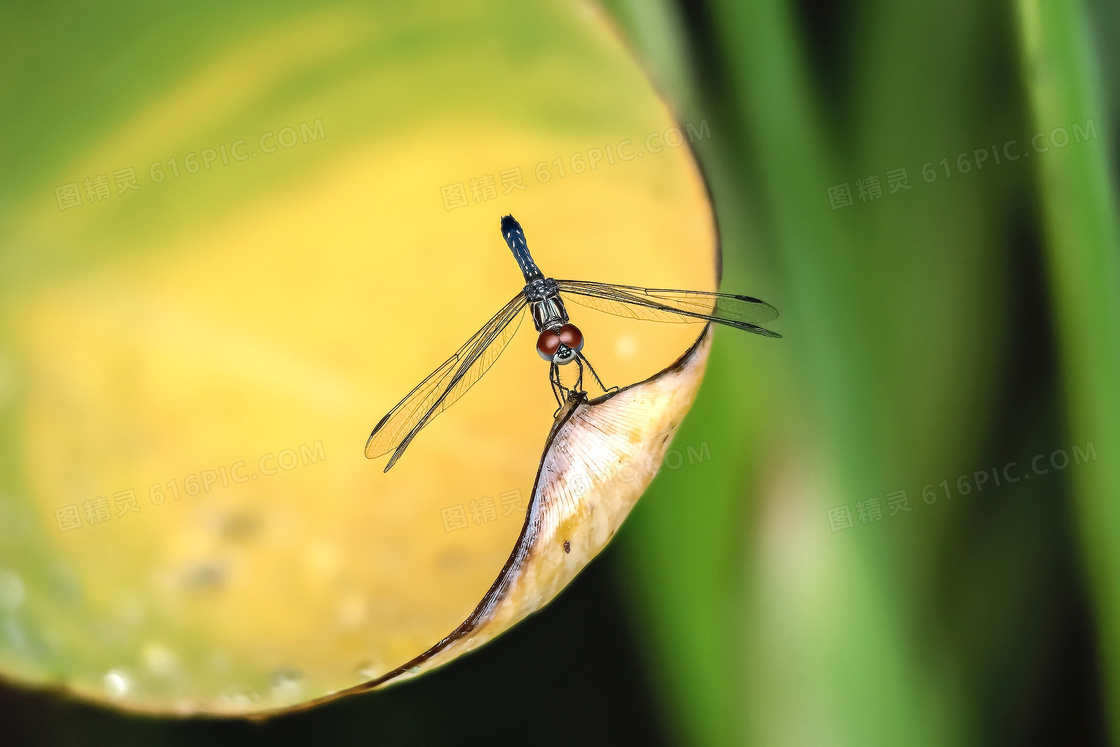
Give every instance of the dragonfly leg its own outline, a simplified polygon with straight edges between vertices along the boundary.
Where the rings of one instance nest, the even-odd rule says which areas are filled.
[[[606,393],[617,390],[617,387],[607,388],[603,383],[586,357],[579,353],[577,353],[577,363],[585,364],[590,372],[592,376],[602,390]],[[581,378],[582,376],[582,366],[581,368]]]
[[[550,364],[550,371],[549,375],[550,383],[553,393],[557,400],[559,407],[562,407],[566,398],[565,389],[560,381],[559,366],[555,363]]]
[[[576,384],[571,391],[584,392],[583,385],[583,375],[584,373],[582,357],[577,352],[576,356],[577,370],[578,371]]]

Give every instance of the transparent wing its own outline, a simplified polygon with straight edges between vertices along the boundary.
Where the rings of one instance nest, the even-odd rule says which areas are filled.
[[[385,416],[374,428],[366,444],[365,453],[369,459],[394,451],[385,469],[386,473],[395,464],[416,434],[434,418],[464,395],[495,362],[519,328],[527,302],[523,293],[519,293],[479,330],[453,355],[426,378]]]
[[[563,296],[578,304],[618,316],[660,322],[716,322],[764,336],[776,338],[782,336],[757,325],[775,319],[779,314],[774,307],[754,297],[708,292],[646,288],[576,280],[557,280],[557,284]]]

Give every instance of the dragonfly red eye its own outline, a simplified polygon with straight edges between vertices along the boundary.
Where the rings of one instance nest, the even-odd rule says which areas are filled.
[[[583,337],[582,333],[575,325],[569,324],[564,324],[559,330],[559,339],[562,343],[575,350],[581,350],[583,345]]]
[[[540,333],[537,343],[537,349],[539,354],[543,359],[551,361],[558,349],[561,343],[561,335],[555,330],[546,329]]]

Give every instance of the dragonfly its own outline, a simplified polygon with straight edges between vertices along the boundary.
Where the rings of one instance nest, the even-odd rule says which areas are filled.
[[[545,277],[530,254],[523,229],[511,214],[501,218],[501,232],[524,277],[525,286],[458,350],[410,392],[377,423],[366,442],[365,456],[372,459],[393,452],[384,470],[388,473],[422,429],[459,399],[493,366],[519,329],[527,308],[538,334],[536,345],[538,355],[550,364],[550,384],[560,406],[574,393],[582,393],[584,369],[605,392],[609,391],[582,352],[586,340],[581,330],[570,322],[565,301],[621,317],[658,322],[715,322],[773,339],[782,336],[759,325],[779,316],[775,307],[751,296],[687,290],[657,289],[579,280],[562,280]],[[577,366],[576,382],[570,387],[564,386],[559,369],[574,362]]]

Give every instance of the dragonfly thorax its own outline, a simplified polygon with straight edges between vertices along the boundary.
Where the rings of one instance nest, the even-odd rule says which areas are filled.
[[[538,332],[545,330],[557,330],[568,322],[568,317],[564,304],[560,297],[555,281],[549,278],[542,278],[527,283],[524,290],[527,299],[529,303],[535,327]]]

